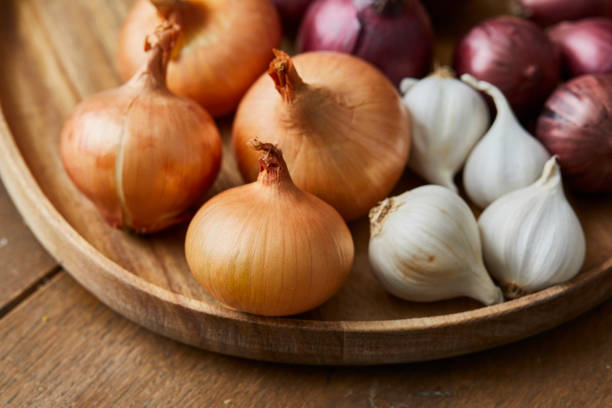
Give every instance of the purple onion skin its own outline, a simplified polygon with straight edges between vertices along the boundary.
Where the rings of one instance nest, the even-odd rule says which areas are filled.
[[[558,24],[549,31],[549,36],[560,50],[565,71],[572,77],[588,74],[612,73],[612,19],[604,18],[591,18],[573,22],[566,22]]]
[[[282,19],[284,27],[287,31],[295,33],[300,22],[308,7],[314,0],[273,0],[273,2],[276,6]]]
[[[612,193],[612,75],[586,75],[574,79],[560,86],[547,101],[543,112],[538,120],[536,135],[550,153],[557,156],[565,179],[574,190],[591,193]]]
[[[560,76],[559,53],[544,31],[532,22],[511,16],[501,16],[487,20],[473,28],[458,43],[454,57],[454,68],[458,75],[468,73],[479,79],[497,86],[505,95],[517,116],[523,119],[535,117],[544,102],[558,83]]]
[[[612,11],[612,5],[610,0],[514,0],[520,15],[530,19],[540,25],[545,26],[568,20],[575,20],[587,17],[604,15]]]
[[[303,20],[298,34],[297,47],[298,52],[325,50],[347,53],[360,57],[378,67],[397,86],[402,79],[408,77],[422,77],[430,71],[433,51],[433,34],[429,18],[425,10],[417,0],[387,0],[388,8],[381,13],[377,9],[380,0],[317,0],[308,10]]]

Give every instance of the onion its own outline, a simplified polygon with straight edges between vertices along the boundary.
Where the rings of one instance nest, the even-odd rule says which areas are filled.
[[[165,86],[165,74],[173,43],[178,36],[178,27],[164,24],[147,41],[147,60],[139,72],[123,86],[94,95],[79,104],[65,123],[61,135],[61,157],[66,171],[75,184],[95,205],[101,214],[111,225],[144,233],[154,232],[185,220],[192,215],[192,208],[213,183],[220,167],[221,157],[221,140],[213,119],[195,101],[172,94]]]
[[[277,57],[270,63],[269,74],[259,79],[246,94],[238,109],[233,126],[233,144],[240,170],[246,182],[257,179],[258,155],[246,146],[247,141],[260,135],[262,141],[277,143],[284,153],[293,180],[298,187],[316,195],[335,207],[348,221],[366,214],[376,203],[386,197],[401,176],[408,157],[411,131],[410,120],[397,92],[390,83],[377,69],[360,59],[345,54],[328,52],[316,52],[301,54],[292,59],[285,53],[276,50]]]
[[[280,151],[273,145],[254,141],[249,145],[265,153],[259,158],[260,171],[258,181],[225,191],[209,200],[198,212],[189,226],[185,245],[187,262],[196,280],[214,297],[228,307],[245,312],[269,316],[291,315],[307,311],[321,304],[338,291],[350,272],[354,255],[354,247],[350,231],[337,211],[314,195],[299,190],[292,181]]]
[[[353,54],[370,62],[382,70],[396,86],[404,77],[421,77],[429,72],[432,58],[433,37],[431,25],[426,12],[417,0],[318,0],[309,8],[300,28],[297,43],[298,50],[305,51],[327,50]]]
[[[314,0],[273,0],[273,2],[277,8],[286,28],[293,32],[299,24],[308,7]]]
[[[585,192],[612,192],[612,75],[586,75],[574,79],[559,87],[546,102],[544,110],[537,123],[537,136],[551,153],[557,156],[566,180],[574,189]]]
[[[503,92],[516,114],[520,117],[534,116],[559,80],[560,73],[558,53],[544,31],[531,22],[510,16],[501,16],[487,20],[475,27],[461,39],[455,52],[454,67],[458,75],[468,73],[480,80],[493,84]]]
[[[513,0],[515,14],[531,19],[541,25],[546,26],[566,20],[574,20],[594,16],[599,16],[612,11],[612,2],[609,0]]]
[[[593,18],[574,22],[561,23],[549,31],[549,37],[560,48],[564,65],[569,74],[573,77],[585,74],[612,73],[612,19],[602,18]]]
[[[269,0],[138,0],[131,10],[123,25],[120,35],[118,49],[118,65],[121,77],[125,80],[135,73],[145,59],[142,47],[146,34],[150,32],[165,18],[175,21],[182,27],[183,34],[178,43],[168,68],[168,87],[172,92],[195,100],[214,116],[228,114],[234,110],[246,90],[265,70],[272,57],[271,49],[280,44],[281,30],[278,14]]]

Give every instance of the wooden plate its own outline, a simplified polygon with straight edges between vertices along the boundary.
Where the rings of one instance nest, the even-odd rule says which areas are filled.
[[[58,154],[58,139],[62,123],[77,102],[93,93],[119,84],[113,56],[120,24],[130,2],[99,0],[15,0],[3,3],[0,24],[0,94],[4,115],[0,122],[0,168],[5,185],[29,226],[47,249],[78,281],[114,310],[156,332],[195,346],[222,353],[263,360],[312,364],[368,364],[404,362],[441,358],[485,349],[520,339],[543,331],[572,318],[608,298],[612,293],[612,198],[575,198],[574,205],[585,228],[588,244],[585,269],[571,282],[492,307],[482,307],[469,299],[423,304],[405,302],[386,294],[370,272],[367,258],[368,224],[365,218],[351,224],[356,246],[355,267],[345,287],[332,299],[318,309],[293,318],[263,318],[230,311],[220,306],[199,287],[187,269],[183,253],[184,225],[151,237],[139,237],[109,228],[70,182],[62,168]],[[439,35],[438,58],[448,61],[453,37],[485,15],[499,11],[498,1],[474,1],[465,12],[466,17],[457,16],[462,25]],[[228,131],[232,121],[227,119],[219,122],[224,134],[225,151],[223,169],[213,193],[241,183],[234,161],[228,149]],[[407,174],[396,193],[415,183]]]

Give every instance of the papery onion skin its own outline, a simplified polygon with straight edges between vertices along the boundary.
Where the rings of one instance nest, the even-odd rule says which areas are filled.
[[[248,88],[265,70],[272,57],[271,49],[279,45],[281,38],[281,27],[278,13],[269,0],[165,0],[157,0],[158,3],[169,3],[168,19],[177,21],[184,32],[173,53],[173,58],[168,67],[168,88],[174,93],[196,100],[213,116],[221,116],[232,112]],[[152,31],[164,18],[149,0],[137,0],[121,28],[117,56],[120,75],[125,80],[132,76],[145,59],[142,50],[142,44],[147,33]]]
[[[330,206],[318,198],[295,187],[279,152],[271,151],[268,156],[262,156],[260,178],[255,182],[225,191],[209,200],[199,211],[190,224],[186,238],[186,259],[195,278],[212,296],[230,308],[249,313],[268,316],[284,316],[304,312],[320,305],[336,293],[348,276],[353,262],[354,248],[351,234],[341,216]]]
[[[604,15],[612,13],[612,3],[608,0],[513,0],[514,6],[518,15],[528,18],[540,25],[546,26],[568,20],[575,20],[587,17]]]
[[[565,67],[571,77],[587,74],[601,74],[612,73],[612,19],[604,18],[593,18],[572,22],[561,23],[549,30],[549,38],[559,47]]]
[[[560,76],[559,54],[543,30],[531,22],[510,16],[501,16],[487,20],[473,28],[459,42],[454,55],[454,68],[459,76],[467,72],[479,80],[488,82],[499,88],[507,98],[517,116],[523,118],[536,116],[542,104],[556,86]]]
[[[233,126],[233,145],[242,177],[248,182],[256,180],[258,155],[246,146],[246,142],[257,135],[265,135],[260,140],[277,144],[283,151],[292,178],[298,187],[323,199],[339,211],[347,221],[363,216],[379,201],[386,197],[400,178],[407,160],[410,146],[411,128],[409,116],[392,84],[375,68],[362,60],[346,54],[327,52],[316,52],[301,54],[292,59],[278,51],[278,57],[270,64],[270,75],[276,78],[279,91],[275,88],[275,82],[267,75],[262,76],[246,94],[238,109]]]
[[[174,95],[168,91],[163,82],[164,74],[159,66],[160,53],[153,49],[147,65],[127,83],[121,87],[96,94],[79,104],[67,120],[62,130],[60,151],[63,164],[72,181],[94,204],[105,219],[114,227],[125,228],[141,233],[152,233],[188,219],[192,213],[191,209],[213,183],[220,168],[221,156],[221,140],[213,119],[196,102]]]
[[[574,79],[559,87],[547,101],[537,124],[537,136],[551,153],[557,157],[566,181],[576,190],[591,193],[612,192],[612,75],[586,75]]]
[[[422,77],[430,71],[433,50],[433,36],[431,24],[427,13],[421,4],[415,0],[400,1],[396,0],[377,1],[371,0],[362,1],[344,0],[319,0],[312,4],[302,21],[297,42],[297,49],[302,52],[307,51],[334,51],[352,54],[366,60],[381,69],[396,87],[402,79],[408,77]]]

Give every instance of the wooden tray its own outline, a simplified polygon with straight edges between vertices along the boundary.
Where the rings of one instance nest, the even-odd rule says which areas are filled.
[[[5,185],[29,226],[47,249],[80,283],[117,312],[156,332],[195,346],[222,353],[262,360],[311,364],[372,364],[417,361],[457,355],[493,347],[539,333],[572,318],[612,296],[612,198],[574,198],[574,205],[584,226],[588,242],[585,269],[571,282],[492,307],[482,307],[469,299],[423,304],[405,302],[386,294],[370,272],[367,259],[368,223],[364,218],[351,224],[356,247],[355,267],[345,287],[332,299],[318,309],[293,318],[262,318],[230,311],[220,306],[199,287],[187,269],[183,253],[184,225],[146,239],[109,228],[90,204],[76,190],[63,171],[58,154],[59,132],[63,122],[76,103],[90,94],[119,84],[113,56],[120,24],[130,2],[99,0],[17,0],[4,2],[0,16],[0,94],[4,115],[0,120],[0,169]],[[474,1],[465,12],[465,17],[455,16],[463,25],[440,34],[437,55],[444,62],[452,49],[452,38],[486,14],[499,12],[499,1]],[[232,122],[227,119],[219,122],[224,134],[224,165],[213,192],[218,192],[241,182],[228,145],[228,132]],[[407,173],[396,194],[415,183]]]

